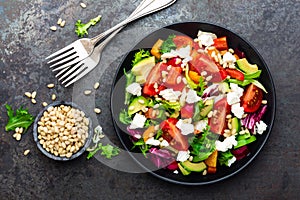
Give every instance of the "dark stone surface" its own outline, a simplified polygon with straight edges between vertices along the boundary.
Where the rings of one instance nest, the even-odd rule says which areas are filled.
[[[77,39],[74,30],[74,24],[77,19],[88,20],[100,14],[104,17],[101,22],[89,31],[90,36],[94,36],[117,23],[130,14],[139,1],[135,0],[131,1],[119,0],[114,1],[102,0],[88,1],[86,10],[79,6],[80,1],[75,0],[59,1],[33,0],[29,1],[21,0],[0,0],[0,100],[1,104],[0,111],[0,199],[155,199],[284,199],[297,199],[300,189],[299,105],[300,95],[298,87],[300,83],[299,61],[300,31],[299,16],[300,4],[298,0],[283,1],[279,0],[254,1],[214,0],[179,0],[172,7],[142,19],[129,25],[108,45],[103,54],[101,62],[92,75],[67,89],[60,85],[45,63],[44,58],[56,50],[63,47]],[[277,114],[275,124],[270,138],[260,154],[247,168],[231,178],[213,185],[192,187],[171,184],[158,179],[146,173],[128,173],[111,168],[100,162],[102,158],[87,160],[84,156],[69,162],[56,162],[45,157],[37,148],[33,140],[31,127],[19,143],[12,138],[12,132],[5,132],[4,127],[7,121],[6,111],[3,105],[7,103],[16,108],[24,104],[35,116],[42,108],[41,101],[50,102],[51,94],[56,93],[59,100],[81,99],[83,89],[92,87],[90,80],[100,80],[101,88],[82,103],[100,107],[103,113],[95,119],[102,125],[106,135],[115,145],[121,145],[115,135],[110,116],[109,105],[110,88],[115,71],[124,54],[142,37],[156,29],[175,22],[202,21],[218,24],[228,28],[250,41],[262,55],[269,67],[274,79],[277,95]],[[24,91],[38,91],[37,105],[32,105],[28,99],[24,97]],[[59,16],[68,22],[65,27],[53,32],[48,27],[55,25]],[[49,83],[58,83],[51,91],[45,86]],[[25,149],[32,150],[28,156],[22,155]],[[117,168],[120,163],[109,163]]]

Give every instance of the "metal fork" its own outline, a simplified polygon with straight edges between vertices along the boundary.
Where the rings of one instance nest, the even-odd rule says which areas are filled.
[[[126,19],[113,27],[91,39],[87,38],[83,38],[76,41],[56,52],[47,57],[46,60],[51,59],[46,63],[51,64],[50,68],[58,67],[56,70],[59,70],[69,66],[75,64],[84,59],[88,57],[93,51],[96,44],[101,40],[116,30],[133,21],[139,18],[154,12],[158,11],[171,5],[177,1],[175,0],[143,0],[133,13]]]

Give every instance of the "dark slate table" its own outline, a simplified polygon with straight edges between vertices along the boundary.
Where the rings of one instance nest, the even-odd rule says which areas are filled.
[[[12,1],[0,0],[0,7],[0,82],[0,121],[1,125],[0,138],[0,199],[164,199],[296,199],[300,192],[299,103],[300,98],[299,87],[299,63],[300,29],[299,16],[300,4],[298,0],[283,1],[277,0],[256,1],[210,0],[179,0],[172,7],[142,19],[129,25],[108,45],[103,54],[101,62],[92,74],[69,88],[61,86],[49,69],[44,60],[47,55],[77,39],[74,30],[74,23],[78,18],[84,22],[98,15],[103,15],[102,21],[89,31],[90,37],[114,25],[129,15],[139,1],[135,0],[130,1],[120,0],[111,1],[105,0],[86,1],[86,9],[80,8],[80,1],[72,0],[62,1],[30,0],[32,1],[18,0]],[[117,67],[127,51],[143,37],[154,30],[172,23],[185,21],[201,21],[213,23],[226,27],[250,41],[262,55],[269,67],[274,79],[277,95],[277,113],[274,128],[268,141],[260,154],[249,166],[236,175],[221,182],[205,186],[187,186],[177,185],[160,180],[147,173],[127,173],[138,169],[134,163],[128,160],[116,159],[106,163],[102,158],[86,160],[86,154],[70,162],[56,162],[47,158],[37,148],[32,136],[32,126],[18,143],[12,136],[12,132],[5,132],[4,127],[7,121],[6,111],[3,105],[7,103],[16,108],[22,105],[28,107],[30,112],[35,115],[42,109],[41,101],[51,102],[51,94],[55,92],[58,100],[79,101],[93,109],[94,105],[103,109],[100,115],[92,115],[94,120],[101,124],[108,139],[116,145],[121,146],[113,128],[109,107],[110,89]],[[81,91],[92,87],[92,80],[100,82],[101,87],[90,96],[85,98]],[[37,104],[33,105],[24,95],[24,92],[37,90]],[[66,21],[65,27],[53,32],[48,28],[56,23],[59,17]],[[50,90],[45,86],[49,83],[55,83],[56,87]],[[23,151],[30,148],[30,155],[24,156]]]

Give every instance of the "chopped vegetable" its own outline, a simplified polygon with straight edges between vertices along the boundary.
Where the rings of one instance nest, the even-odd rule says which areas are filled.
[[[132,66],[136,65],[136,64],[145,58],[151,57],[150,52],[143,49],[141,49],[141,50],[136,53],[135,52],[134,59],[132,62]]]
[[[28,109],[23,109],[22,106],[14,112],[12,109],[12,107],[10,105],[6,104],[5,106],[7,110],[7,114],[9,118],[8,122],[5,127],[5,130],[8,131],[14,130],[17,128],[23,127],[24,128],[24,132],[26,132],[26,131],[34,121],[34,117],[28,112]]]
[[[79,37],[83,37],[84,35],[88,35],[88,29],[92,26],[93,26],[101,20],[101,15],[100,15],[97,17],[92,19],[87,23],[86,24],[82,23],[81,24],[81,20],[77,20],[76,25],[75,23],[76,30],[75,28],[75,32]]]
[[[219,152],[218,161],[221,166],[223,165],[228,166],[230,166],[230,160],[234,158],[234,155],[229,151],[225,151],[227,152]]]
[[[163,43],[161,46],[160,51],[162,54],[170,52],[172,49],[176,49],[176,46],[173,40],[176,36],[174,35],[170,35]]]
[[[104,145],[101,143],[99,143],[97,148],[90,152],[89,153],[87,157],[87,159],[90,159],[92,157],[100,150],[102,151],[101,154],[102,155],[106,157],[107,159],[111,159],[113,157],[118,155],[120,151],[119,148],[113,146],[109,144],[105,145]]]

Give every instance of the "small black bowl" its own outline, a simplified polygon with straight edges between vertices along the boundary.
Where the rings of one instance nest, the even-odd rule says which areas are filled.
[[[173,24],[157,30],[148,35],[132,48],[132,50],[125,56],[123,61],[120,64],[116,74],[112,88],[111,97],[111,111],[116,133],[124,147],[136,162],[140,165],[147,171],[156,177],[169,182],[185,185],[200,185],[211,184],[228,178],[238,173],[252,162],[262,149],[269,137],[274,123],[276,107],[275,89],[272,77],[269,68],[257,50],[246,40],[237,34],[223,27],[212,24],[200,22],[184,22],[182,23]],[[249,145],[250,153],[247,157],[235,163],[230,167],[218,166],[218,170],[216,174],[209,174],[204,176],[200,173],[195,173],[191,176],[186,176],[179,174],[175,174],[171,171],[163,169],[153,171],[143,163],[145,163],[146,158],[139,159],[132,151],[133,144],[126,130],[126,126],[121,123],[119,119],[119,114],[121,110],[125,108],[124,104],[125,88],[126,80],[124,77],[124,69],[127,71],[131,70],[134,54],[141,49],[150,49],[155,42],[159,39],[166,39],[171,34],[187,35],[195,39],[199,30],[215,33],[218,37],[227,36],[227,40],[230,48],[237,49],[244,52],[250,63],[256,63],[262,71],[259,81],[262,83],[268,92],[265,96],[265,98],[268,102],[268,108],[262,120],[268,125],[267,131],[257,137],[257,141]]]
[[[59,161],[68,161],[76,158],[83,154],[90,144],[92,139],[92,124],[91,119],[87,116],[85,116],[89,121],[88,137],[87,137],[84,145],[74,154],[69,158],[65,157],[56,156],[50,152],[46,151],[40,143],[40,141],[38,138],[38,123],[40,120],[44,112],[50,107],[56,107],[62,105],[70,106],[77,109],[81,111],[84,111],[79,106],[72,102],[58,101],[52,103],[47,106],[41,111],[39,113],[35,119],[33,127],[33,136],[39,150],[45,155],[49,158]]]

